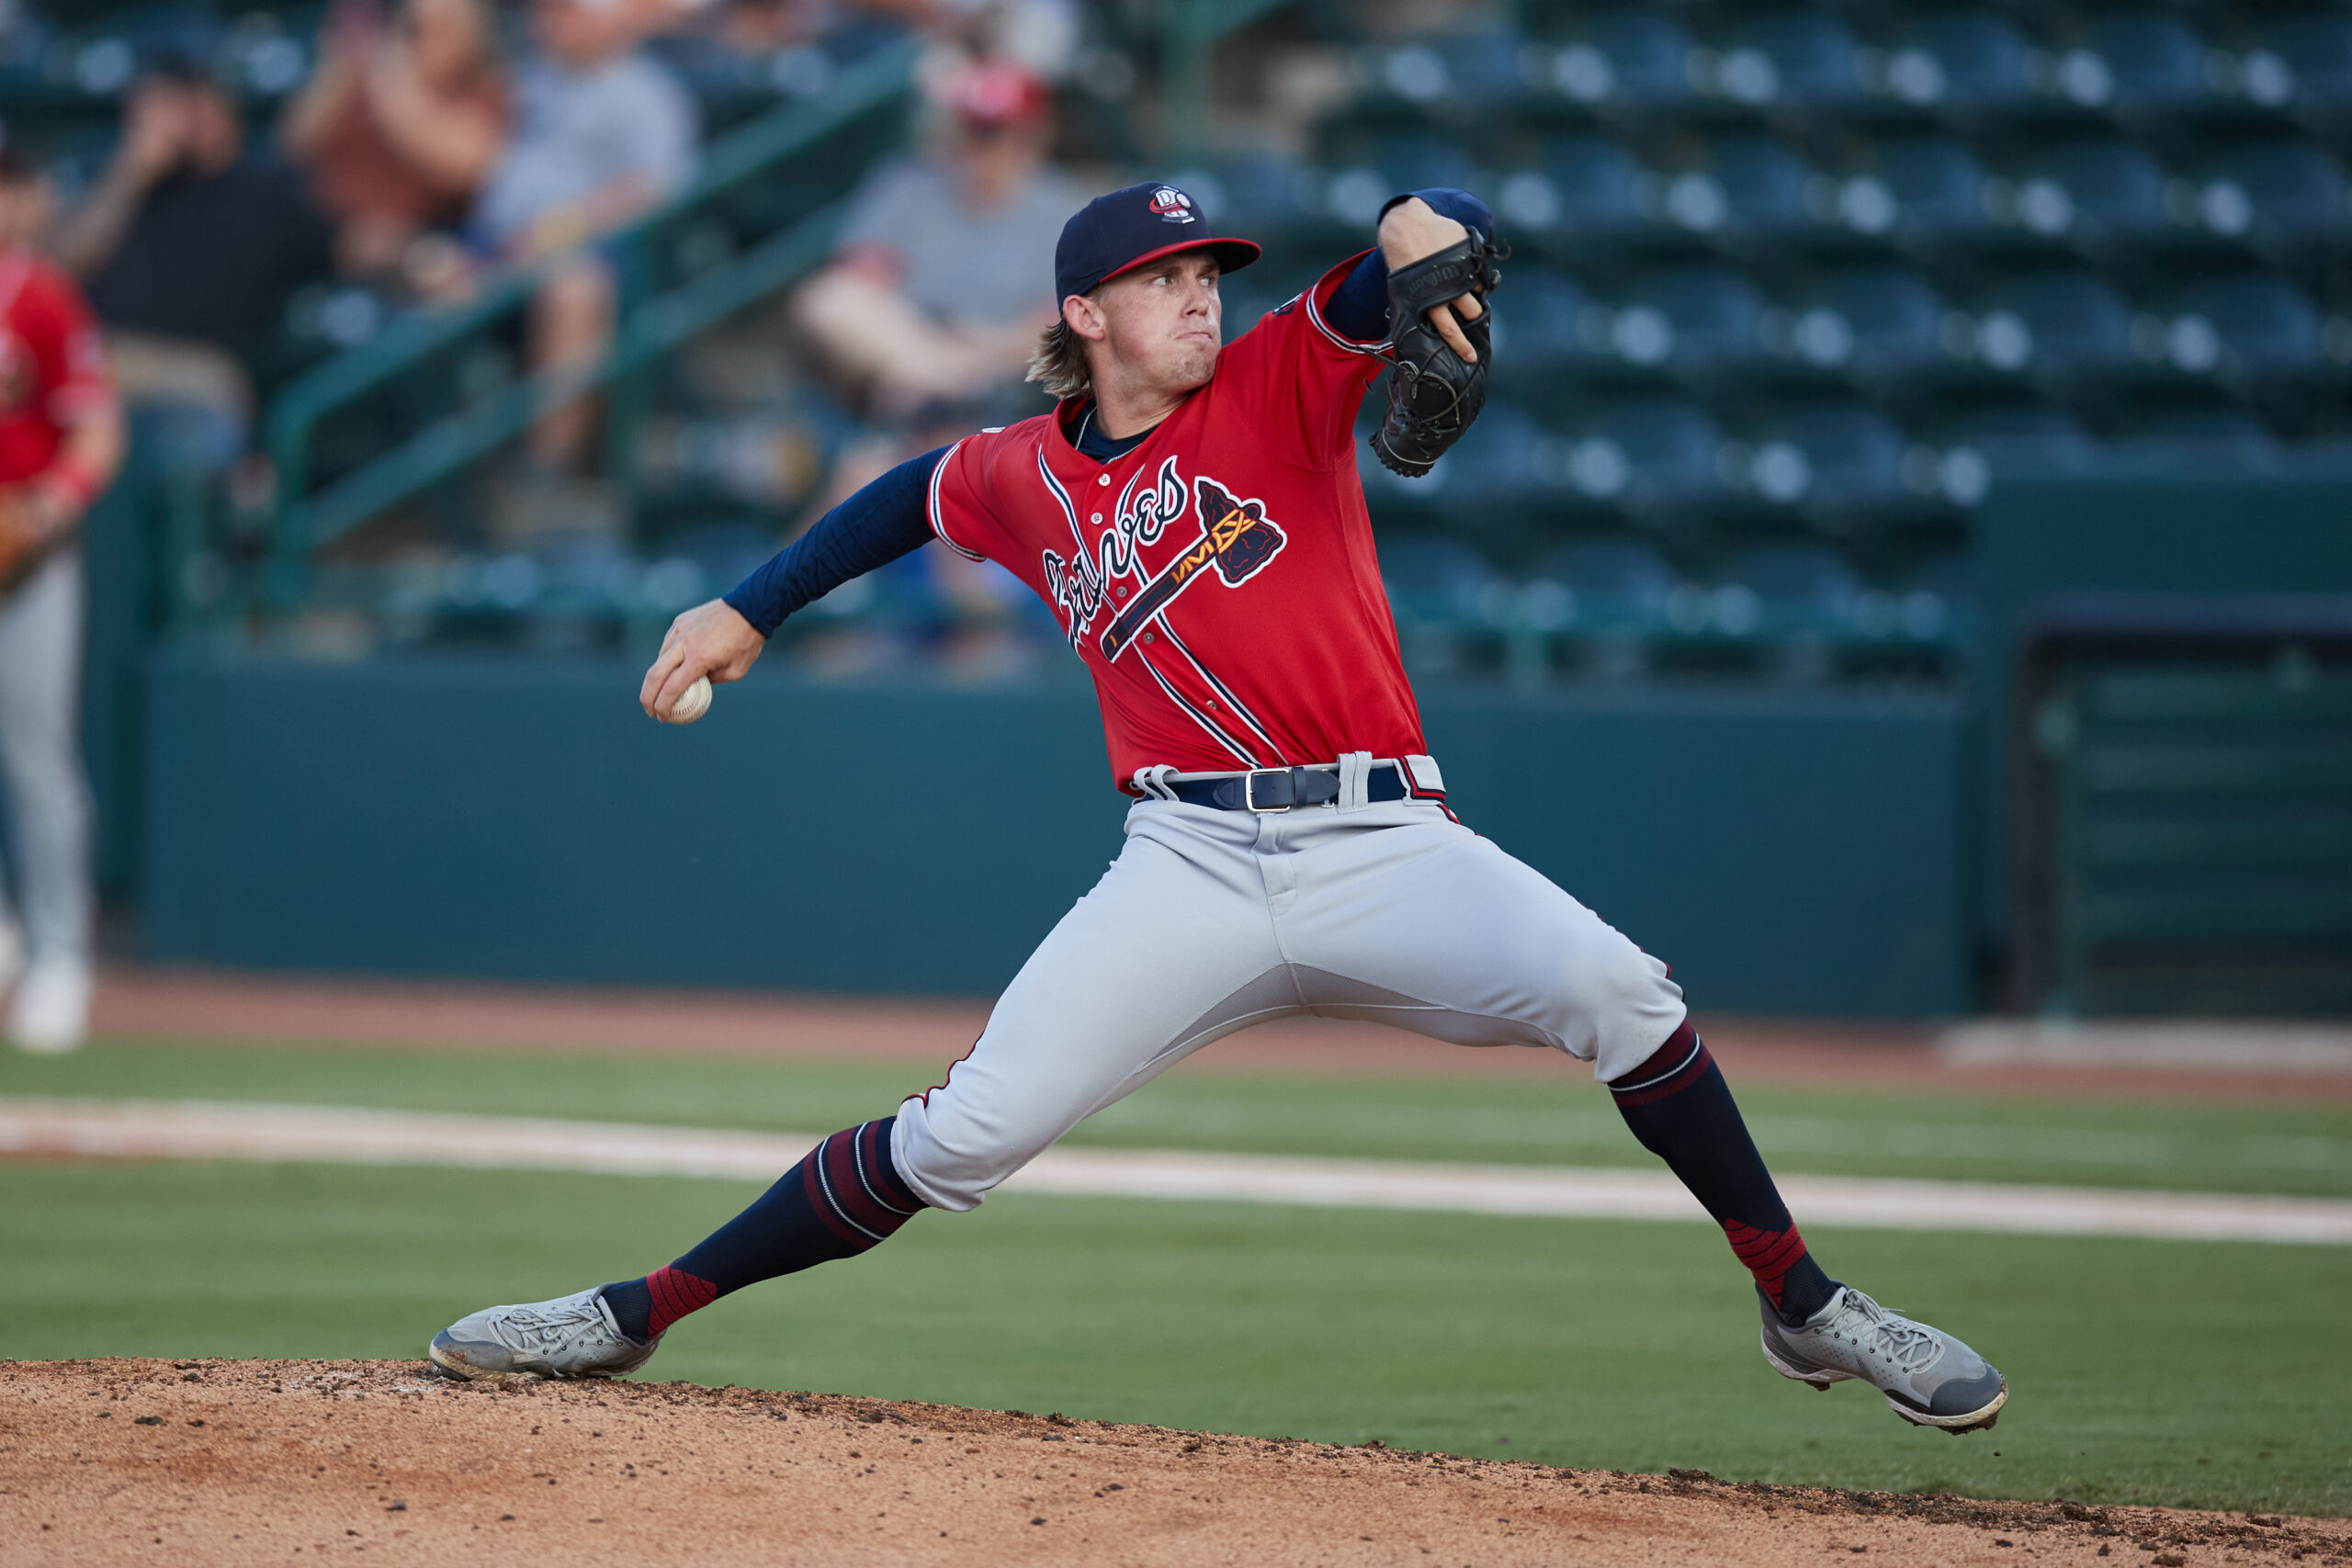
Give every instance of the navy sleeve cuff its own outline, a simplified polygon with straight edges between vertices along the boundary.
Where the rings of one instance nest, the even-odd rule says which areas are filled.
[[[1376,244],[1358,264],[1325,305],[1324,318],[1335,332],[1357,343],[1378,343],[1388,336],[1387,265]],[[1395,197],[1382,208],[1382,216],[1399,203],[1418,196],[1437,213],[1461,222],[1489,243],[1493,237],[1493,216],[1484,202],[1467,192],[1449,187],[1433,187]]]
[[[912,552],[932,539],[927,508],[929,481],[948,448],[942,447],[896,467],[827,513],[814,526],[724,595],[724,600],[766,637],[787,617],[844,582]]]

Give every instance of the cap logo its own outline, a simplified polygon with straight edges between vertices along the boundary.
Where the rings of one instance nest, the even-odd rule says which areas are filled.
[[[1181,190],[1170,186],[1162,186],[1152,191],[1148,203],[1150,211],[1167,223],[1189,224],[1195,220],[1193,199]]]

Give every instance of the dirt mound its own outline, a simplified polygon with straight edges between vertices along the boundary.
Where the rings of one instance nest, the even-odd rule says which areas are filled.
[[[1692,1471],[1649,1477],[919,1404],[675,1383],[444,1383],[417,1363],[99,1359],[0,1365],[0,1560],[11,1564],[299,1562],[322,1555],[409,1562],[826,1564],[1469,1564],[1818,1562],[1826,1551],[1944,1563],[2090,1562],[2352,1562],[2352,1523],[1728,1484]]]

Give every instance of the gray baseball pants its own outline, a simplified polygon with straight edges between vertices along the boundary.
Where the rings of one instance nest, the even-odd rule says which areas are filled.
[[[6,795],[15,885],[32,957],[85,963],[90,956],[93,897],[91,880],[91,804],[79,754],[76,707],[82,651],[83,570],[78,551],[62,549],[0,600],[0,793]]]
[[[1311,807],[1264,816],[1148,799],[1128,811],[1125,849],[1093,889],[1060,920],[1001,996],[980,1039],[942,1086],[900,1105],[892,1132],[892,1163],[910,1188],[933,1207],[965,1211],[1082,1119],[1133,1092],[1195,1049],[1258,1021],[1302,1015],[1373,1020],[1463,1045],[1544,1045],[1593,1063],[1596,1077],[1611,1081],[1651,1056],[1682,1021],[1686,1009],[1665,967],[1549,881],[1424,801]]]

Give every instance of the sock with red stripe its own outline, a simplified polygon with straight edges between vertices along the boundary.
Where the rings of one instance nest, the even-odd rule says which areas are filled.
[[[1623,1117],[1642,1145],[1663,1160],[1724,1228],[1734,1250],[1784,1324],[1797,1327],[1826,1305],[1836,1287],[1813,1259],[1747,1129],[1723,1076],[1687,1019],[1657,1053],[1609,1086]]]
[[[742,1213],[674,1262],[640,1279],[606,1285],[602,1293],[622,1332],[640,1343],[724,1295],[756,1282],[862,1252],[886,1239],[925,1204],[899,1178],[889,1154],[892,1117],[834,1134]]]

